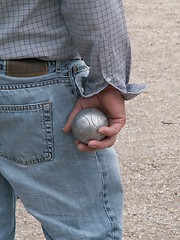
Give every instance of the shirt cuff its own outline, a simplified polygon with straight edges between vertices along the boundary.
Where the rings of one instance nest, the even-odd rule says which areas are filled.
[[[109,84],[111,85],[121,92],[122,95],[124,96],[125,100],[130,100],[146,90],[148,86],[147,84],[128,84],[116,85],[110,82],[105,81],[104,79],[100,81],[99,79],[90,81],[88,78],[88,73],[83,73],[83,77],[81,74],[76,76],[75,81],[78,88],[81,96],[84,97],[90,97],[96,94],[97,94],[107,87]]]

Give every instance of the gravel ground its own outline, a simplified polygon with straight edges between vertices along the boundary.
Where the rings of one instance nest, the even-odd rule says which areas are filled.
[[[149,84],[147,91],[136,98],[126,103],[127,113],[127,123],[118,138],[115,146],[117,150],[119,157],[125,193],[124,232],[124,240],[180,240],[179,211],[180,204],[179,173],[180,143],[180,77],[179,73],[180,61],[180,0],[155,0],[147,1],[141,0],[137,1],[131,0],[126,0],[126,13],[133,54],[133,63],[131,81],[135,83],[140,83],[145,82]],[[30,217],[19,200],[17,203],[17,229],[16,240],[44,240],[39,224],[31,215]]]

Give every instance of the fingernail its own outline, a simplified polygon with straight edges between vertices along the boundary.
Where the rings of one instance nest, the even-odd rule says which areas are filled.
[[[98,132],[98,133],[103,134],[104,134],[104,130],[99,129]]]
[[[94,145],[90,145],[88,146],[94,149],[97,147]]]
[[[77,149],[80,151],[82,151],[82,147],[81,144],[77,144]]]

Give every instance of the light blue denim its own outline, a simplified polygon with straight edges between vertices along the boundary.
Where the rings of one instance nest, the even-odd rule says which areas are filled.
[[[123,193],[120,176],[118,161],[114,149],[110,148],[97,151],[93,153],[85,153],[81,152],[76,149],[75,140],[72,133],[65,134],[62,130],[67,118],[79,96],[74,80],[78,74],[87,75],[88,69],[82,60],[73,60],[65,62],[49,62],[49,74],[43,76],[24,78],[18,78],[6,76],[5,69],[5,64],[0,61],[0,174],[0,240],[13,240],[15,233],[15,210],[16,200],[15,193],[19,196],[25,207],[36,219],[40,221],[46,240],[122,240],[122,225]]]

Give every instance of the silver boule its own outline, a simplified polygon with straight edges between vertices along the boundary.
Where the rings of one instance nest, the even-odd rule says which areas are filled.
[[[108,126],[108,121],[105,114],[100,111],[100,110],[93,108],[89,108],[79,112],[75,117],[72,124],[72,132],[76,139],[83,143],[88,144],[89,141],[92,140],[101,140],[105,138],[105,136],[97,132],[98,129],[103,126]]]

